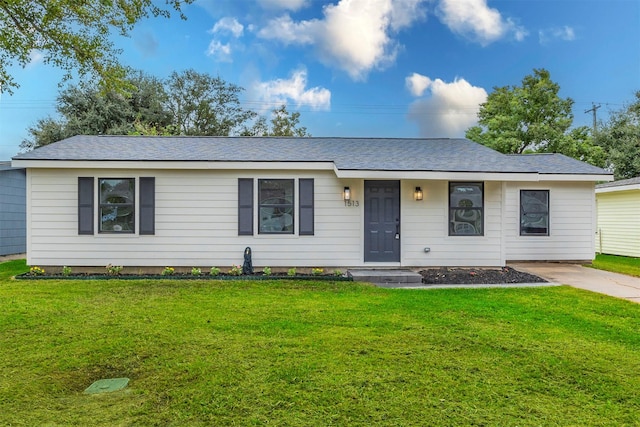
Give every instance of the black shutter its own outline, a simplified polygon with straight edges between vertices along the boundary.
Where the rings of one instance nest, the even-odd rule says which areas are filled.
[[[140,221],[139,232],[140,235],[155,235],[155,177],[140,177],[139,187],[140,189],[140,202],[139,223]]]
[[[314,179],[299,179],[299,235],[314,235]]]
[[[249,178],[238,178],[238,235],[253,235],[253,179]]]
[[[78,235],[94,235],[94,177],[78,177]]]

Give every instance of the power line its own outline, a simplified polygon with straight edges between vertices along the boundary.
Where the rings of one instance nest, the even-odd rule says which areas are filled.
[[[583,112],[588,113],[592,112],[593,114],[593,132],[595,136],[595,134],[597,130],[597,110],[602,106],[600,105],[595,106],[595,103],[592,103],[592,108]]]

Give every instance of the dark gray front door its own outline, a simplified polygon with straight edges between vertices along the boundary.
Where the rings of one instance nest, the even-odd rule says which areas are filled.
[[[400,262],[400,181],[365,181],[364,208],[365,236],[364,243],[365,249],[364,262]]]

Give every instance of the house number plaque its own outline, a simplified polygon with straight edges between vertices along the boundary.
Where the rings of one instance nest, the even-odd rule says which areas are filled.
[[[344,203],[345,207],[359,207],[359,203],[360,204],[358,200],[344,200]]]

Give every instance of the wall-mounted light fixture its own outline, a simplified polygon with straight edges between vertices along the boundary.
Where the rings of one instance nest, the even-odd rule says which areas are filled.
[[[414,200],[418,201],[422,201],[423,199],[423,192],[421,188],[422,187],[416,187],[414,193]]]
[[[350,188],[347,186],[344,187],[343,197],[345,201],[349,201],[351,198]]]

